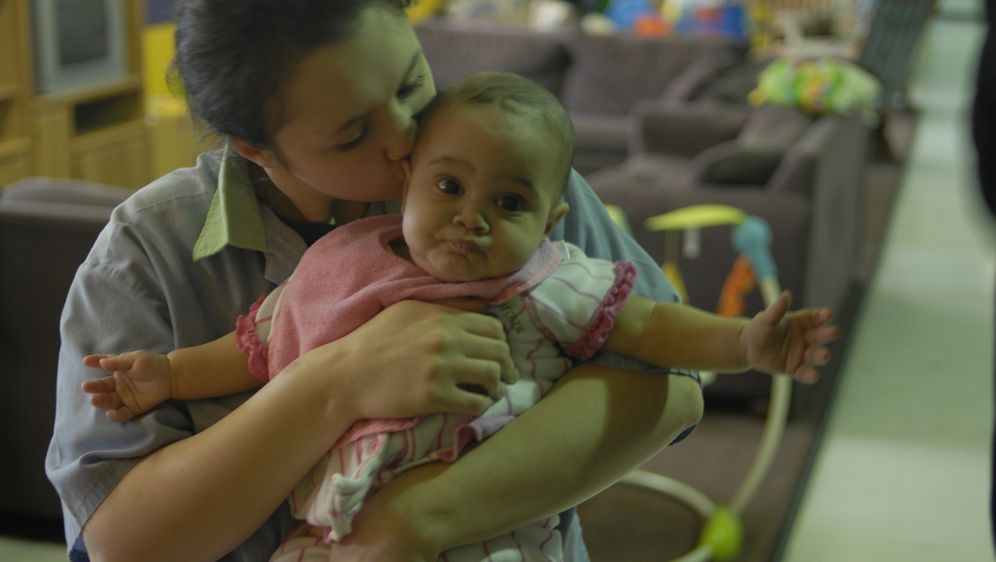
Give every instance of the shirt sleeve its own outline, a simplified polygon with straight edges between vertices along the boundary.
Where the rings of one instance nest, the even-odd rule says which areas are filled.
[[[602,203],[577,171],[573,171],[563,198],[570,206],[570,212],[551,234],[551,238],[567,241],[579,247],[588,256],[609,261],[627,261],[633,263],[638,272],[632,293],[656,301],[679,302],[676,291],[661,271],[659,266],[631,237],[623,232],[609,217]],[[641,372],[658,373],[676,372],[698,379],[697,372],[691,371],[664,369],[627,357],[603,351],[592,359],[603,366]]]
[[[589,258],[577,247],[568,243],[563,243],[565,255],[557,270],[531,291],[525,301],[534,320],[542,326],[541,330],[549,337],[555,340],[566,355],[581,360],[589,359],[603,346],[614,325],[615,318],[623,306],[632,289],[635,278],[635,267],[629,262],[612,262]]]
[[[245,314],[240,315],[236,321],[236,341],[239,350],[246,354],[250,373],[263,383],[267,383],[270,379],[267,347],[270,341],[273,325],[273,320],[277,314],[284,286],[280,285],[269,294],[256,301]]]
[[[181,402],[169,401],[127,423],[116,423],[108,420],[101,409],[92,406],[80,390],[82,381],[105,375],[103,371],[84,367],[81,357],[93,353],[113,353],[136,349],[164,353],[173,348],[173,336],[163,295],[157,293],[154,268],[133,257],[141,255],[140,244],[126,229],[108,229],[101,234],[98,244],[114,239],[114,251],[107,250],[107,259],[88,258],[79,269],[69,291],[61,320],[61,347],[59,356],[54,431],[46,461],[47,475],[62,499],[68,541],[74,540],[83,525],[104,499],[141,457],[193,433],[192,423]]]

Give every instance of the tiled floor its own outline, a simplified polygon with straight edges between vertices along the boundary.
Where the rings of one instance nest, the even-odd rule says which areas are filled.
[[[992,427],[994,275],[996,267],[996,230],[980,212],[971,169],[972,153],[965,128],[966,106],[982,26],[964,18],[959,21],[933,20],[920,51],[912,89],[913,101],[922,111],[909,169],[900,192],[877,273],[863,303],[824,442],[817,457],[814,472],[784,552],[783,562],[993,561],[993,550],[988,532],[989,440]],[[0,561],[65,561],[63,546],[0,537]],[[970,9],[970,2],[958,0],[947,4]]]
[[[966,127],[969,96],[974,85],[974,66],[983,27],[976,22],[935,19],[926,32],[913,78],[911,97],[922,112],[908,168],[897,201],[880,262],[860,312],[823,443],[784,554],[783,562],[947,561],[993,561],[988,512],[993,393],[994,265],[996,261],[996,228],[983,212],[972,170],[974,153]]]
[[[26,540],[17,538],[0,536],[0,560],[7,562],[63,562],[67,559],[65,545],[55,544]]]

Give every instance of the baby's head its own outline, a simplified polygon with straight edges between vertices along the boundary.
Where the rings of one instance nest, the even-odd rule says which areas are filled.
[[[415,265],[444,281],[466,281],[504,276],[521,269],[569,208],[560,199],[570,174],[573,151],[573,129],[567,112],[554,96],[536,83],[512,74],[491,72],[474,74],[443,89],[425,111],[411,159],[411,171],[406,183],[403,226],[404,237]]]

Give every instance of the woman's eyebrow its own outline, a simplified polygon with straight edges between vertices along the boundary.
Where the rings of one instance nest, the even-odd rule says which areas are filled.
[[[353,127],[367,117],[369,110],[367,110],[360,114],[347,120],[344,124],[333,131],[328,137],[334,137],[345,132]],[[402,84],[406,81],[419,62],[422,52],[420,48],[414,54],[409,63],[403,75]]]

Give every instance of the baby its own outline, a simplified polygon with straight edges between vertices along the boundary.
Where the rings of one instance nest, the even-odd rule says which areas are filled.
[[[236,331],[216,341],[159,355],[141,351],[112,356],[94,354],[83,359],[88,366],[113,371],[112,375],[83,383],[93,405],[107,409],[110,420],[123,422],[169,399],[194,399],[255,388],[277,374],[303,352],[348,334],[391,304],[403,300],[483,299],[504,327],[518,377],[492,392],[495,402],[479,416],[440,413],[413,419],[363,420],[354,424],[288,498],[294,515],[312,525],[325,541],[342,540],[369,493],[400,473],[425,462],[454,460],[468,443],[483,440],[538,401],[577,360],[587,359],[602,348],[664,367],[732,371],[754,368],[811,382],[829,355],[824,345],[837,336],[829,310],[804,310],[788,314],[789,298],[785,295],[753,319],[725,318],[675,303],[657,303],[631,295],[635,266],[589,258],[569,243],[550,241],[547,236],[569,209],[560,196],[571,172],[572,130],[568,114],[552,94],[524,78],[504,73],[480,73],[460,81],[441,92],[424,113],[406,180],[402,215],[361,219],[339,227],[309,247],[293,276],[238,319]],[[499,538],[446,551],[447,561],[563,559],[556,515]],[[306,554],[287,543],[273,555],[275,561]],[[202,383],[211,374],[210,391]]]

